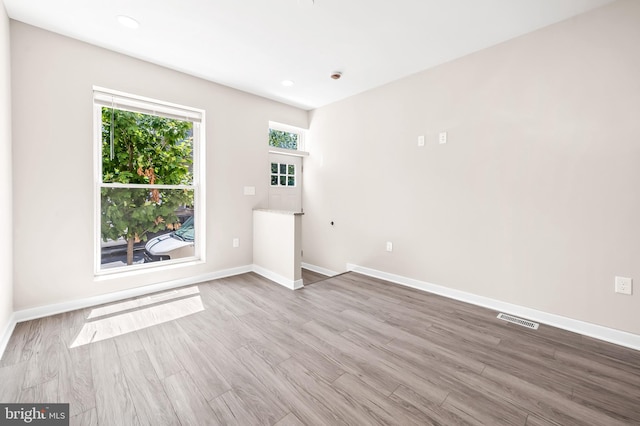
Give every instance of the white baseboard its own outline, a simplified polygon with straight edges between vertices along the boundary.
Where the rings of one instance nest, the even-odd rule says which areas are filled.
[[[322,267],[302,262],[301,267],[308,270],[314,272],[331,277],[334,276],[338,275],[339,273]]]
[[[368,268],[352,264],[347,264],[347,270],[424,291],[502,312],[545,324],[636,350],[640,350],[640,335],[622,331],[537,310],[505,302],[442,286]]]
[[[25,309],[14,312],[14,319],[16,323],[44,317],[61,313],[126,299],[141,296],[152,293],[204,282],[250,272],[253,270],[250,264],[245,266],[223,270],[191,277],[159,283],[96,296],[71,301]]]
[[[640,335],[630,333],[521,306],[405,277],[347,263],[347,270],[413,288],[514,315],[633,349],[640,350]],[[10,317],[0,338],[0,358],[4,352],[16,324],[20,322],[121,300],[161,291],[251,272],[258,274],[290,289],[297,289],[303,287],[302,280],[290,280],[256,265],[248,265],[172,281],[66,302],[16,311]],[[326,275],[338,275],[335,272],[303,263],[304,268]]]
[[[250,272],[255,272],[290,289],[298,289],[303,287],[303,280],[290,280],[256,265],[247,265],[239,267],[232,268],[205,274],[120,291],[64,302],[19,310],[14,312],[2,335],[0,335],[0,357],[3,352],[16,324],[20,322],[41,318],[62,313],[127,299],[166,290],[242,274]]]
[[[295,290],[303,287],[303,279],[296,280],[292,280],[284,277],[276,273],[262,267],[254,264],[253,267],[253,272],[279,284],[290,289]]]
[[[13,312],[8,319],[8,321],[4,329],[2,334],[0,336],[0,360],[3,355],[8,343],[17,323]]]

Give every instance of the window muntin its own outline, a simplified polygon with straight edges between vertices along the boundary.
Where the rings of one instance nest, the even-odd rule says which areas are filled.
[[[279,163],[271,162],[271,177],[270,182],[271,186],[290,187],[296,187],[296,166],[293,164]]]
[[[202,195],[200,180],[202,146],[203,112],[119,93],[96,90],[94,96],[96,123],[96,190],[97,231],[96,240],[96,273],[158,266],[160,261],[174,263],[203,258],[202,236],[204,225],[200,202]]]

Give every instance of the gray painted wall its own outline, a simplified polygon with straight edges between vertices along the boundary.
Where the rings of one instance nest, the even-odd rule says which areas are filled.
[[[310,122],[310,156],[305,165],[303,236],[304,262],[342,272],[347,262],[476,294],[559,315],[640,334],[640,190],[640,137],[640,1],[622,1],[312,112]],[[614,293],[614,275],[636,278],[636,294],[630,297]],[[448,131],[448,143],[442,146],[436,141],[439,131]],[[417,147],[418,135],[426,135],[425,147]],[[394,243],[394,252],[385,252],[385,241]]]

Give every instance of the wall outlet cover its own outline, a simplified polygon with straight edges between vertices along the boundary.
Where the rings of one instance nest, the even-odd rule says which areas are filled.
[[[439,144],[446,144],[447,142],[447,133],[446,131],[444,132],[440,132],[439,135]]]
[[[627,295],[631,295],[632,293],[632,279],[627,277],[623,277],[617,276],[615,278],[615,292],[618,293]]]

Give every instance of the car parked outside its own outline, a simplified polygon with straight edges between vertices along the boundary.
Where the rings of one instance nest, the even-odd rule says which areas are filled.
[[[194,238],[195,240],[194,217],[190,216],[182,225],[179,229],[172,232],[160,235],[153,238],[149,239],[145,246],[144,254],[145,262],[152,262],[189,257],[195,256]]]

